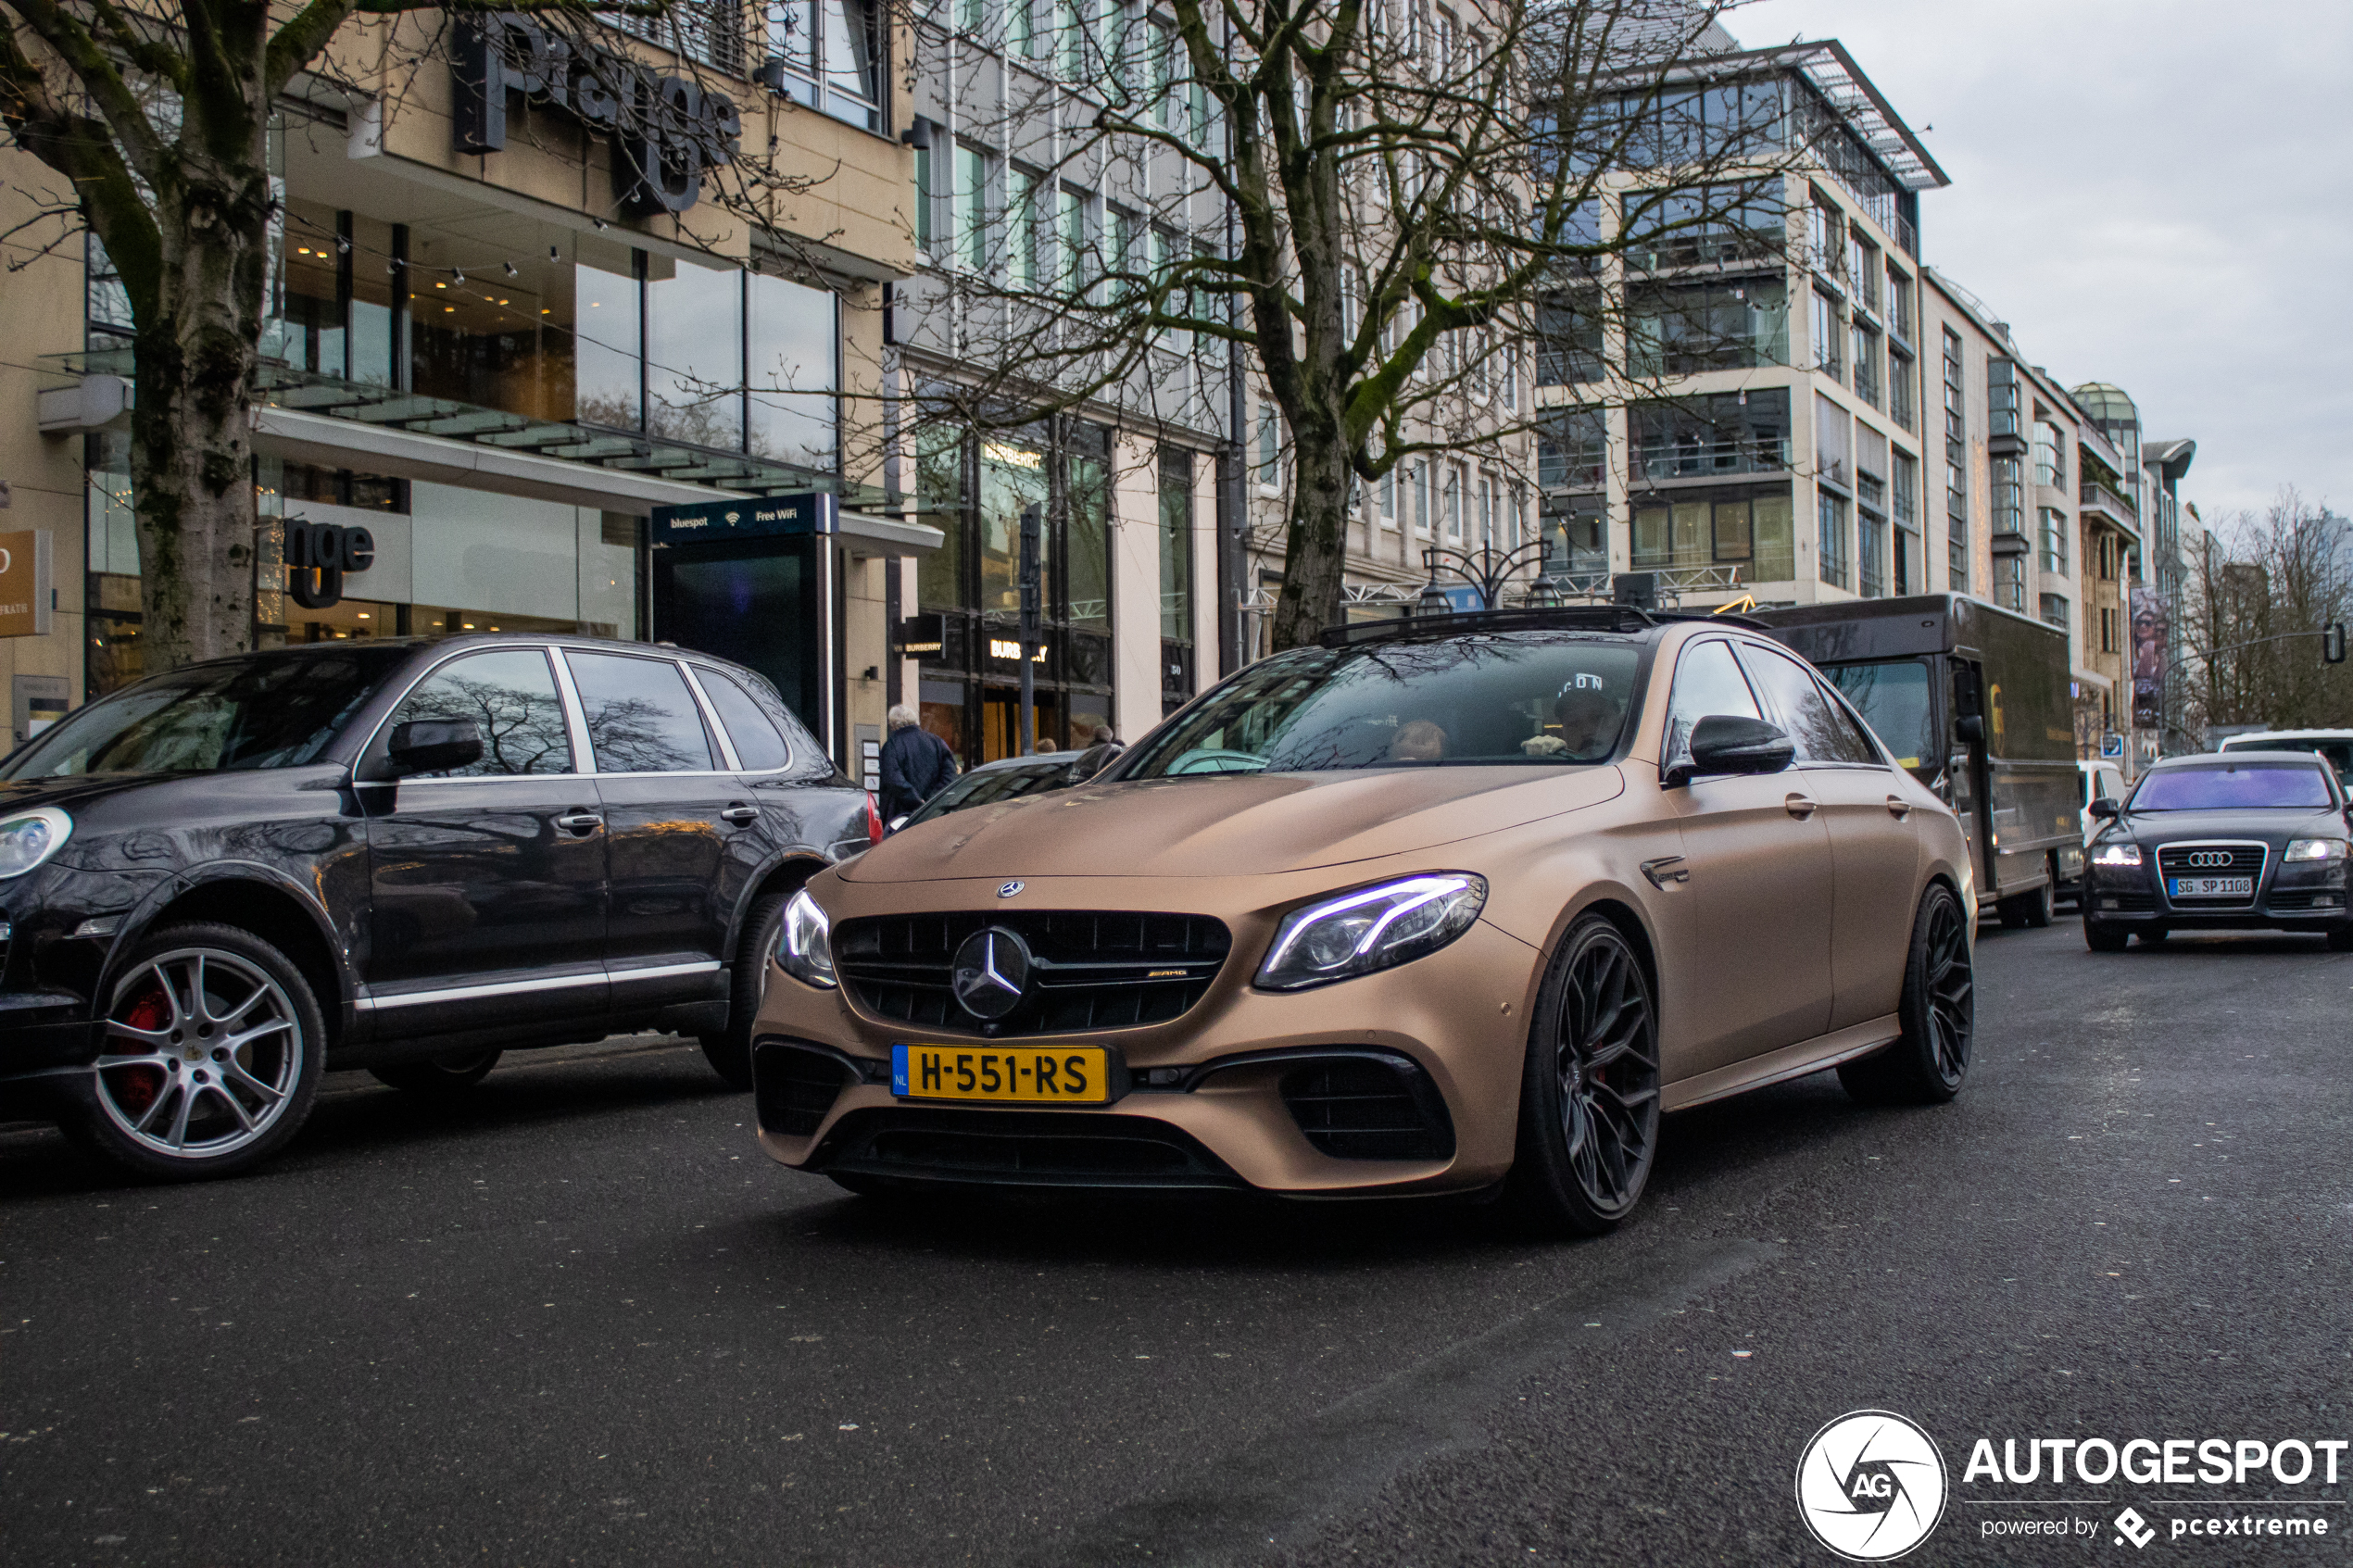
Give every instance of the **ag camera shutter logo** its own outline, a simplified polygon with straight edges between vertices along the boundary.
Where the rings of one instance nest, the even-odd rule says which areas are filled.
[[[1890,1411],[1865,1409],[1836,1418],[1815,1434],[1802,1451],[1794,1483],[1800,1513],[1813,1536],[1835,1554],[1853,1562],[1876,1562],[1901,1557],[1925,1539],[1940,1520],[1947,1497],[1947,1477],[1941,1453],[1925,1431],[1906,1418]]]

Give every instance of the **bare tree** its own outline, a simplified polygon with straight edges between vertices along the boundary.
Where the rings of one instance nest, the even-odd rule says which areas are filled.
[[[2181,661],[2188,669],[2186,725],[2194,734],[2209,725],[2259,724],[2271,728],[2339,727],[2353,723],[2353,668],[2323,662],[2322,632],[2353,615],[2353,526],[2323,507],[2312,507],[2292,487],[2284,487],[2261,516],[2245,510],[2213,524],[2191,557],[2184,602]]]
[[[1290,476],[1275,646],[1299,646],[1340,618],[1347,521],[1358,492],[1422,453],[1498,452],[1536,420],[1518,394],[1533,341],[1592,359],[1578,393],[1594,405],[1627,401],[1679,374],[1678,351],[1718,323],[1629,315],[1623,271],[1675,240],[1751,221],[1771,191],[1770,243],[1784,244],[1777,177],[1794,155],[1780,100],[1712,84],[1690,64],[1711,46],[1718,0],[1488,0],[1454,13],[1409,0],[1176,0],[1173,27],[1089,24],[1090,5],[1057,5],[1058,36],[979,40],[1008,57],[998,109],[962,120],[950,177],[956,228],[925,288],[917,344],[953,370],[913,389],[916,419],[1010,426],[1100,406],[1215,431],[1236,377],[1252,382],[1277,412]],[[1100,218],[1069,192],[1101,193]],[[1030,7],[1015,3],[1015,27],[1035,26]]]

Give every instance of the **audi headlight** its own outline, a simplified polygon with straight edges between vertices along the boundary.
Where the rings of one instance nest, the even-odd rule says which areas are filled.
[[[796,892],[785,909],[776,952],[777,962],[789,975],[812,986],[833,988],[838,984],[830,950],[828,917],[804,889]]]
[[[1348,893],[1294,911],[1284,920],[1254,981],[1263,989],[1294,990],[1378,972],[1436,951],[1462,935],[1478,916],[1487,891],[1484,879],[1470,873],[1429,873]]]
[[[72,833],[72,821],[65,811],[53,808],[39,808],[0,820],[0,880],[18,877],[37,868],[61,848]]]
[[[2335,860],[2345,858],[2347,848],[2347,840],[2334,838],[2296,839],[2288,844],[2284,858],[2286,862]]]
[[[2134,843],[2111,843],[2099,847],[2093,856],[2093,864],[2105,867],[2138,867],[2144,862],[2140,847]]]

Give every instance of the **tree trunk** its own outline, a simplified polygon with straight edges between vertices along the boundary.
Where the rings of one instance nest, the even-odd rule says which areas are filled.
[[[1322,439],[1302,432],[1293,437],[1294,486],[1287,529],[1285,574],[1274,618],[1273,641],[1276,651],[1315,644],[1324,629],[1340,623],[1348,505],[1353,486],[1353,466],[1336,433]]]
[[[252,420],[258,341],[269,274],[271,192],[258,144],[252,157],[223,168],[182,167],[176,187],[158,194],[161,263],[155,307],[135,335],[135,406],[132,421],[131,470],[141,548],[143,667],[151,672],[253,646],[257,514]]]

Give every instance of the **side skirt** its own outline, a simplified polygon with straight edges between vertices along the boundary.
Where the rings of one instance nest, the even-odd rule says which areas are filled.
[[[1891,1013],[1724,1067],[1671,1083],[1662,1090],[1662,1110],[1678,1110],[1812,1073],[1866,1055],[1900,1037],[1902,1032],[1897,1014]]]

